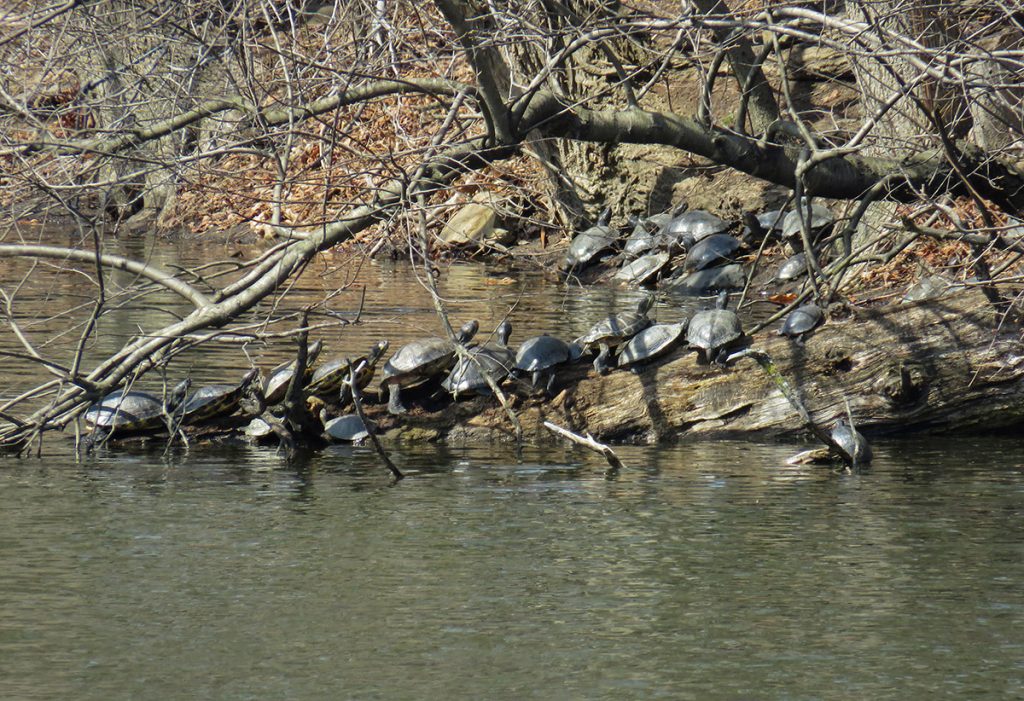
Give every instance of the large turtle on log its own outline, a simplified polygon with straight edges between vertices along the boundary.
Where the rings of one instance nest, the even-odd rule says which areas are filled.
[[[93,434],[94,441],[107,436],[118,436],[156,432],[166,427],[168,420],[181,420],[181,408],[192,381],[187,378],[176,385],[163,401],[148,392],[133,390],[119,390],[109,393],[85,412],[84,418],[86,422],[94,427]]]
[[[652,323],[647,314],[654,302],[654,294],[647,294],[638,301],[635,311],[619,313],[609,316],[593,325],[589,331],[576,341],[584,348],[599,347],[599,353],[593,363],[595,370],[600,374],[606,374],[614,365],[609,359],[611,349],[627,341]]]
[[[395,415],[406,413],[407,409],[402,402],[400,394],[402,389],[420,384],[436,377],[449,368],[456,352],[454,343],[450,340],[436,337],[415,340],[403,346],[394,353],[384,366],[381,387],[389,390],[388,412]],[[459,343],[464,344],[470,341],[476,333],[479,327],[477,320],[471,320],[461,327],[457,337]]]
[[[728,347],[743,336],[742,326],[736,313],[726,308],[728,301],[728,292],[722,291],[718,296],[715,308],[697,313],[690,321],[687,338],[690,345],[696,347],[705,364],[715,361],[720,363],[724,362],[723,356]]]

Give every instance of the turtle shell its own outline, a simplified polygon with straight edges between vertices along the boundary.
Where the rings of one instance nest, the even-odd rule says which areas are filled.
[[[788,258],[780,267],[776,275],[776,279],[781,282],[789,281],[797,278],[806,273],[807,269],[806,258],[806,252],[800,252]]]
[[[653,295],[648,294],[639,301],[636,311],[624,312],[609,316],[593,325],[588,332],[578,339],[578,343],[585,347],[601,344],[616,345],[630,338],[651,324],[651,319],[646,315],[654,301]]]
[[[613,277],[617,281],[634,285],[642,285],[661,271],[669,261],[669,254],[665,252],[645,255],[623,266]]]
[[[831,439],[843,449],[855,464],[864,465],[870,463],[873,457],[870,445],[864,436],[845,420],[839,420],[831,432]]]
[[[755,215],[759,226],[768,234],[781,231],[786,214],[785,210],[773,210]]]
[[[269,405],[277,404],[283,400],[295,371],[295,360],[280,364],[271,370],[263,386],[263,393],[265,401]],[[322,342],[318,340],[309,346],[307,352],[307,365],[304,378],[307,382],[314,372],[313,365],[322,348]]]
[[[580,354],[580,349],[557,338],[545,334],[527,339],[520,345],[515,358],[515,366],[517,370],[524,372],[543,371],[558,365],[576,360]]]
[[[693,296],[706,294],[719,290],[741,289],[746,281],[742,266],[738,264],[728,264],[728,265],[709,268],[691,273],[683,277],[663,281],[659,287],[674,293]]]
[[[99,402],[90,407],[84,414],[85,421],[98,429],[102,429],[110,433],[138,433],[155,431],[165,427],[165,413],[172,413],[181,403],[187,393],[190,381],[186,379],[177,385],[167,398],[167,405],[154,395],[145,392],[133,390],[118,390],[108,394]]]
[[[742,244],[737,238],[724,234],[713,234],[697,242],[688,252],[683,265],[684,269],[690,271],[699,271],[729,261],[735,252],[739,250]]]
[[[830,225],[834,222],[834,217],[828,208],[819,204],[813,204],[811,207],[811,230],[817,230]],[[792,210],[787,214],[782,227],[782,235],[784,238],[799,237],[801,233],[800,212],[797,210]]]
[[[238,409],[241,399],[258,375],[258,371],[254,368],[247,372],[241,381],[233,385],[229,384],[219,384],[205,386],[190,394],[185,403],[183,409],[184,414],[183,423],[188,424],[195,424],[221,416],[230,415]]]
[[[612,248],[616,240],[615,232],[607,225],[600,225],[591,228],[579,234],[573,238],[566,255],[564,266],[567,269],[585,266],[591,262],[597,255]]]
[[[324,433],[334,440],[346,442],[350,442],[361,441],[369,436],[369,432],[358,415],[352,414],[331,419],[324,424]]]
[[[648,362],[668,352],[683,336],[689,323],[685,320],[674,324],[658,324],[650,326],[636,334],[621,350],[618,357],[618,367],[628,367],[632,365]]]
[[[696,242],[709,236],[727,231],[731,226],[728,222],[713,214],[700,210],[691,210],[676,216],[667,223],[661,232],[671,238],[681,242],[685,241]]]
[[[718,308],[702,311],[698,313],[691,319],[687,333],[688,344],[704,351],[706,359],[711,360],[717,351],[742,337],[743,333],[742,326],[738,317],[733,311],[724,308],[728,293],[722,292],[719,297]]]
[[[490,386],[480,368],[498,384],[509,375],[515,364],[515,355],[509,348],[496,345],[489,345],[473,349],[469,353],[479,362],[479,366],[468,358],[460,358],[441,386],[456,397],[461,394],[478,393],[490,393]]]
[[[819,325],[823,320],[823,314],[821,308],[815,304],[807,304],[794,309],[787,317],[778,334],[793,338],[797,338],[809,332]]]
[[[401,387],[413,386],[435,377],[449,368],[455,355],[455,347],[451,340],[437,337],[432,337],[412,341],[398,349],[384,365],[381,386],[386,387],[395,384]],[[475,320],[466,323],[460,328],[459,339],[461,343],[467,343],[478,331],[478,324]]]

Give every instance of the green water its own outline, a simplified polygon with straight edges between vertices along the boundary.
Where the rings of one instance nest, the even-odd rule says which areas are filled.
[[[629,469],[609,478],[599,462],[556,445],[517,456],[502,450],[436,448],[394,456],[410,477],[393,487],[369,451],[337,448],[290,466],[272,452],[242,447],[198,450],[168,459],[142,452],[102,456],[86,464],[22,461],[0,470],[0,697],[7,699],[416,699],[433,698],[684,699],[1019,698],[1024,692],[1024,484],[1020,441],[930,442],[881,444],[875,468],[860,476],[783,464],[796,446],[732,444],[664,449],[622,448]]]

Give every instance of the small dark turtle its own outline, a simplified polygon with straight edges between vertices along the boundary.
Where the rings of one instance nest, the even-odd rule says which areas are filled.
[[[811,207],[811,218],[810,227],[812,231],[817,231],[831,225],[834,221],[834,217],[828,208],[819,204],[813,204]],[[800,211],[795,209],[787,214],[782,227],[782,234],[783,238],[799,238],[801,235],[801,230]]]
[[[543,384],[546,392],[550,395],[555,377],[555,368],[560,365],[576,361],[582,353],[580,346],[574,343],[570,344],[547,334],[526,339],[520,346],[516,354],[515,365],[518,374],[530,373],[532,377],[532,386],[534,390]]]
[[[658,288],[680,295],[695,296],[706,295],[715,291],[741,289],[745,283],[745,276],[742,266],[738,264],[729,264],[694,272],[682,277],[677,277],[662,281]]]
[[[716,308],[699,312],[690,321],[687,334],[688,343],[698,349],[704,363],[709,363],[713,360],[721,363],[728,347],[743,336],[742,326],[737,315],[726,307],[728,300],[728,292],[723,291],[718,295]]]
[[[295,361],[291,360],[281,364],[272,369],[264,383],[263,393],[266,404],[271,405],[277,404],[284,399],[290,382],[295,373]],[[306,382],[313,375],[313,365],[322,348],[322,342],[318,340],[308,346],[307,353],[305,378]]]
[[[813,303],[800,306],[795,309],[787,316],[783,325],[779,331],[779,335],[787,336],[801,342],[804,336],[818,326],[823,320],[823,312],[819,306]]]
[[[434,337],[415,340],[399,348],[384,365],[381,387],[389,389],[389,398],[388,411],[392,414],[401,414],[407,411],[401,400],[400,393],[402,388],[418,385],[437,376],[448,369],[456,352],[453,342],[448,339]],[[472,320],[464,324],[460,329],[457,340],[463,344],[467,343],[478,331],[478,322]]]
[[[742,246],[742,242],[737,238],[724,234],[713,234],[697,242],[688,252],[683,264],[684,271],[698,271],[730,261],[733,256]]]
[[[511,323],[506,319],[497,328],[495,332],[498,338],[498,342],[471,349],[469,353],[476,359],[479,365],[468,358],[460,358],[449,374],[442,383],[442,387],[453,395],[456,401],[460,394],[491,394],[492,392],[484,373],[496,383],[503,381],[511,372],[515,365],[515,353],[507,346],[512,328]]]
[[[649,362],[667,353],[683,336],[689,323],[685,320],[674,324],[655,324],[639,332],[623,347],[618,356],[618,367],[624,368]]]
[[[806,256],[805,252],[800,252],[788,258],[780,267],[776,275],[776,280],[782,282],[793,280],[805,274],[807,270]]]
[[[633,285],[641,285],[657,275],[665,266],[668,262],[670,257],[667,252],[656,253],[644,255],[625,265],[615,274],[614,279],[620,282]]]
[[[192,425],[216,418],[233,414],[239,407],[240,402],[258,376],[258,370],[254,368],[246,373],[240,382],[233,385],[229,384],[219,384],[204,386],[189,395],[183,406],[183,424]]]
[[[107,395],[99,402],[90,407],[84,414],[85,421],[93,426],[95,436],[120,435],[154,432],[166,427],[167,418],[180,419],[181,413],[180,408],[186,397],[191,382],[188,378],[176,385],[164,401],[149,393],[133,390],[117,390]]]
[[[709,236],[727,231],[731,225],[719,217],[708,212],[699,210],[694,210],[685,212],[674,217],[663,227],[661,233],[670,240],[685,248],[689,248],[699,241]]]
[[[369,432],[358,415],[351,414],[334,418],[329,420],[324,423],[324,433],[332,439],[337,441],[348,442],[357,442],[369,437]]]
[[[360,390],[368,386],[374,375],[376,365],[389,346],[387,339],[374,344],[366,356],[360,356],[354,359],[336,358],[320,365],[313,374],[306,388],[306,395],[332,399],[340,395],[340,404],[345,405],[351,398],[351,391],[347,384],[353,367],[362,369],[357,371],[357,383]]]
[[[635,311],[621,313],[609,316],[598,322],[576,342],[584,348],[599,347],[599,353],[593,363],[595,370],[600,374],[607,374],[613,365],[609,358],[611,349],[626,341],[652,323],[647,314],[654,302],[654,294],[647,294],[639,301]]]
[[[598,254],[610,250],[614,245],[617,239],[616,233],[609,225],[611,211],[610,207],[602,211],[596,225],[578,234],[573,238],[566,255],[563,266],[563,270],[569,271],[581,269],[591,263]]]
[[[842,448],[854,465],[866,465],[870,463],[873,457],[871,447],[866,438],[845,419],[840,419],[836,423],[831,433],[832,440]]]

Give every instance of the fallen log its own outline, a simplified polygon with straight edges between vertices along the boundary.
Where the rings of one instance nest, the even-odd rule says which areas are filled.
[[[845,319],[832,309],[830,320],[800,344],[765,330],[749,340],[751,346],[770,355],[778,371],[798,392],[816,425],[829,426],[847,415],[846,402],[858,429],[870,435],[924,431],[986,431],[1024,424],[1024,354],[1020,324],[997,313],[977,290],[968,289],[941,299],[870,309],[847,308]],[[636,373],[619,371],[600,377],[584,362],[559,373],[556,387],[562,391],[553,400],[524,396],[525,382],[517,387],[519,417],[528,438],[543,435],[542,423],[549,419],[601,440],[653,442],[731,436],[760,437],[792,437],[806,432],[806,424],[775,383],[748,357],[728,367],[698,364],[695,351],[681,347],[659,362]],[[484,398],[460,403],[457,408],[430,413],[417,412],[392,427],[392,435],[470,440],[511,435],[507,418]]]

